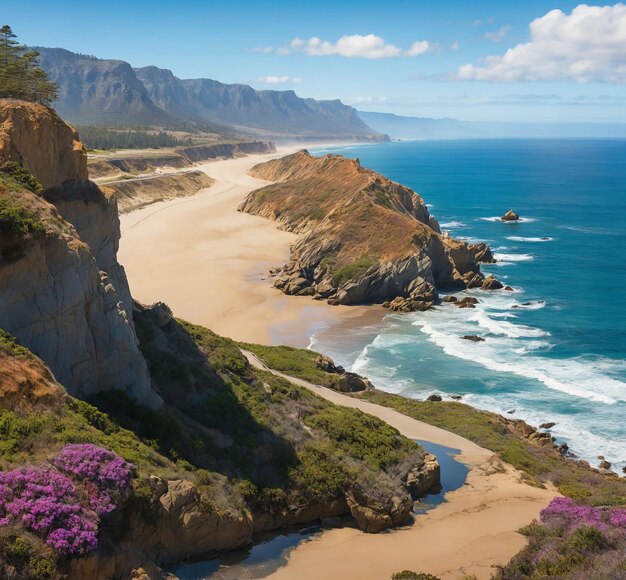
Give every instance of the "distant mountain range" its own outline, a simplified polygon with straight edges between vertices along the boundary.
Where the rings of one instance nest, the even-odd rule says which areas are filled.
[[[294,91],[256,90],[245,84],[225,84],[209,79],[178,79],[171,71],[153,66],[135,69],[125,61],[109,60],[73,53],[64,49],[37,47],[40,65],[59,87],[59,98],[53,105],[63,117],[76,124],[134,125],[154,125],[172,128],[196,128],[222,133],[240,133],[276,139],[386,140],[386,136],[371,129],[359,116],[356,110],[336,100],[319,100],[299,98]]]
[[[540,123],[500,122],[467,122],[449,118],[434,119],[430,118],[402,116],[386,113],[358,111],[360,118],[369,126],[376,131],[387,134],[393,139],[407,140],[412,139],[513,138],[626,138],[626,123]]]

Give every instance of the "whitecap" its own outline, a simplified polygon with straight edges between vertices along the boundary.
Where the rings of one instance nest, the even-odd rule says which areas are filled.
[[[549,333],[541,329],[519,324],[515,324],[505,321],[500,321],[492,319],[483,312],[479,312],[470,316],[469,320],[477,323],[480,327],[484,328],[493,334],[502,335],[513,338],[536,337],[540,337],[549,336]]]
[[[477,321],[492,332],[502,334],[507,338],[482,343],[469,343],[459,337],[468,333],[466,328],[438,328],[435,320],[416,320],[413,324],[419,327],[427,335],[429,340],[441,348],[446,354],[476,363],[490,370],[507,373],[539,381],[547,387],[574,396],[609,405],[615,404],[619,400],[626,401],[626,384],[603,373],[592,364],[574,359],[557,359],[516,353],[510,346],[518,341],[509,341],[508,338],[538,337],[548,335],[544,331],[527,327],[515,325],[506,322],[488,321],[486,316]],[[520,341],[515,348],[520,348],[525,345]]]
[[[460,221],[456,221],[452,221],[443,223],[440,224],[441,228],[459,228],[466,227],[467,224],[464,223]]]
[[[513,241],[518,242],[537,243],[553,241],[555,239],[551,237],[534,237],[512,236],[508,236],[507,239]]]
[[[534,256],[530,254],[519,254],[501,253],[496,252],[493,255],[496,260],[504,262],[515,262],[532,261],[534,258]]]

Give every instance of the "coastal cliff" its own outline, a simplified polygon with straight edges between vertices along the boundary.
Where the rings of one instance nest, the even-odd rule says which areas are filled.
[[[0,326],[13,334],[46,362],[71,393],[82,396],[113,388],[123,389],[142,401],[158,406],[160,400],[152,391],[147,367],[140,353],[131,316],[131,299],[125,274],[116,257],[120,235],[116,201],[88,181],[86,156],[75,131],[64,123],[53,111],[42,106],[21,102],[2,101],[0,105],[0,157],[5,163],[0,198],[7,215],[1,240],[0,285]],[[23,171],[42,185],[36,192],[19,181]]]
[[[248,545],[256,532],[343,516],[366,532],[376,532],[410,521],[413,501],[439,482],[437,460],[380,420],[327,402],[292,382],[250,366],[237,344],[200,327],[176,320],[166,305],[143,306],[132,301],[124,271],[116,257],[120,235],[116,199],[88,181],[84,151],[75,132],[47,107],[17,101],[0,103],[2,126],[0,157],[0,330],[0,479],[0,577],[30,577],[42,569],[48,578],[91,578],[130,577],[139,570]],[[17,517],[6,506],[15,499],[19,508],[23,485],[32,485],[60,510],[45,527]],[[72,524],[64,518],[69,509],[76,517]],[[106,474],[96,478],[91,471],[101,467]],[[31,555],[26,559],[16,556],[18,550]],[[52,478],[55,486],[42,484]]]
[[[277,221],[280,228],[302,234],[292,247],[290,261],[277,275],[275,286],[287,294],[310,296],[336,304],[381,303],[394,310],[424,310],[438,302],[438,289],[460,289],[472,287],[496,288],[501,286],[480,273],[479,263],[494,261],[489,248],[484,244],[471,245],[442,235],[438,222],[430,214],[422,198],[410,189],[360,165],[359,161],[336,155],[313,157],[305,150],[258,165],[250,173],[255,177],[274,182],[251,193],[238,209]]]

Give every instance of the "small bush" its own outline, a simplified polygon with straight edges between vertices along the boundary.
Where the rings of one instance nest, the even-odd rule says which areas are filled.
[[[332,278],[333,282],[336,286],[340,286],[349,281],[359,277],[367,271],[376,261],[366,256],[361,256],[360,258],[336,271]]]
[[[16,183],[12,190],[18,189],[19,184],[34,193],[39,195],[43,194],[44,190],[43,186],[38,182],[34,176],[19,163],[14,161],[9,161],[0,168],[1,171],[11,177]]]
[[[0,198],[0,235],[4,235],[10,238],[22,238],[30,234],[35,234],[45,232],[45,227],[35,212],[29,209],[25,206],[8,198]]]
[[[13,356],[22,359],[32,358],[32,353],[26,348],[19,344],[14,336],[0,328],[0,349],[3,350]]]
[[[439,578],[433,575],[426,573],[418,573],[413,571],[407,570],[403,570],[403,571],[392,574],[392,580],[440,580]]]

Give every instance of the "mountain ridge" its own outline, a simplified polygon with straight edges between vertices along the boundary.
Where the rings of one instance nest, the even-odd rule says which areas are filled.
[[[170,70],[152,66],[133,68],[127,61],[101,58],[74,53],[62,48],[34,47],[39,53],[40,65],[59,89],[59,99],[53,104],[59,113],[72,122],[79,124],[129,125],[151,125],[180,129],[208,131],[221,134],[243,134],[287,140],[325,140],[375,141],[386,140],[387,136],[372,130],[359,116],[356,110],[336,100],[321,101],[300,97],[293,91],[257,90],[246,84],[227,84],[211,79],[180,79]]]

